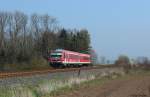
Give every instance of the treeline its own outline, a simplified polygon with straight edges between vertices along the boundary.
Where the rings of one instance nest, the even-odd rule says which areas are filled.
[[[74,29],[66,29],[59,26],[58,27],[58,23],[57,19],[47,14],[40,15],[35,13],[31,15],[30,16],[22,12],[17,11],[15,12],[0,12],[0,66],[1,70],[3,69],[10,68],[11,65],[7,66],[6,64],[15,64],[15,66],[12,65],[12,68],[16,66],[19,68],[24,68],[22,67],[30,68],[36,66],[46,66],[46,60],[48,56],[50,50],[52,50],[58,48],[76,51],[78,52],[89,53],[90,43],[90,36],[88,30],[84,29],[80,30]]]
[[[116,61],[115,60],[115,65],[124,67],[127,72],[128,72],[129,69],[142,68],[143,69],[150,70],[150,59],[147,57],[141,56],[143,57],[138,57],[135,59],[130,59],[128,56],[124,55],[120,55]]]

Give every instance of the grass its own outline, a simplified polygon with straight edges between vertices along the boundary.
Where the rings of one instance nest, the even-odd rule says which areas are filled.
[[[92,75],[89,75],[89,76],[82,78],[74,77],[67,79],[59,81],[61,80],[52,80],[48,82],[45,83],[45,82],[38,87],[37,90],[40,96],[41,95],[44,97],[46,97],[50,95],[53,96],[57,95],[61,93],[63,93],[69,90],[75,89],[75,86],[78,86],[82,83],[86,81],[92,80],[96,78]]]
[[[21,84],[13,85],[15,86],[5,87],[0,87],[0,97],[46,97],[50,95],[55,95],[59,93],[56,91],[60,91],[64,92],[68,89],[73,89],[72,86],[76,86],[77,84],[77,86],[81,83],[87,81],[95,79],[96,78],[92,75],[89,75],[81,78],[79,77],[73,77],[66,79],[59,78],[50,80],[46,80],[40,83],[36,86],[33,86],[29,85],[31,86]]]
[[[0,97],[36,97],[32,91],[29,91],[31,90],[27,87],[19,86],[15,87],[9,87],[1,88],[0,91]]]
[[[79,90],[81,88],[86,88],[98,85],[103,85],[103,84],[108,82],[112,80],[120,78],[122,76],[119,74],[115,74],[114,72],[114,74],[102,77],[101,79],[100,77],[94,78],[90,79],[92,80],[83,81],[79,83],[75,83],[71,85],[73,86],[65,86],[51,92],[51,93],[44,95],[44,97],[50,97],[53,96],[51,97],[56,96],[63,94],[77,90]]]

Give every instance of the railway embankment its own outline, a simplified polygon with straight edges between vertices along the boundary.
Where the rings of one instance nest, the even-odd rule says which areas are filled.
[[[72,71],[55,72],[51,72],[49,73],[36,75],[36,74],[28,76],[22,76],[11,77],[0,79],[0,97],[43,97],[44,95],[48,95],[52,93],[54,93],[55,90],[60,90],[58,89],[68,87],[70,88],[75,85],[79,85],[81,83],[96,79],[97,78],[109,77],[116,78],[117,76],[121,76],[125,75],[124,69],[122,68],[113,67],[111,68],[102,68],[84,69],[84,68],[72,70]]]

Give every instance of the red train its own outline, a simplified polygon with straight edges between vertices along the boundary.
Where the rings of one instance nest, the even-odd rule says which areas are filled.
[[[52,67],[76,67],[83,66],[87,66],[91,64],[91,56],[88,54],[84,54],[76,52],[65,50],[61,49],[57,49],[53,51],[51,51],[50,56],[48,59],[49,62]]]

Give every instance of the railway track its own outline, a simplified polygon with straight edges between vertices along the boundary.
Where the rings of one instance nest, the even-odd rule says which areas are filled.
[[[0,79],[4,78],[15,77],[29,76],[36,75],[45,74],[50,73],[61,72],[74,71],[79,69],[77,68],[72,68],[68,69],[53,69],[39,70],[29,71],[15,72],[1,72],[0,75]]]
[[[12,77],[18,77],[27,76],[38,75],[50,73],[63,72],[75,71],[79,71],[80,73],[80,70],[84,70],[97,69],[103,68],[114,67],[112,66],[91,66],[93,67],[89,66],[91,67],[87,67],[75,68],[71,68],[57,69],[51,69],[53,68],[49,69],[39,70],[28,71],[24,71],[10,72],[0,72],[0,79]]]
[[[0,72],[0,79],[4,78],[15,77],[29,76],[36,75],[45,74],[49,73],[64,72],[74,71],[85,70],[93,69],[97,69],[100,67],[85,67],[83,68],[73,68],[59,69],[53,69],[39,70],[29,71],[15,72]]]

